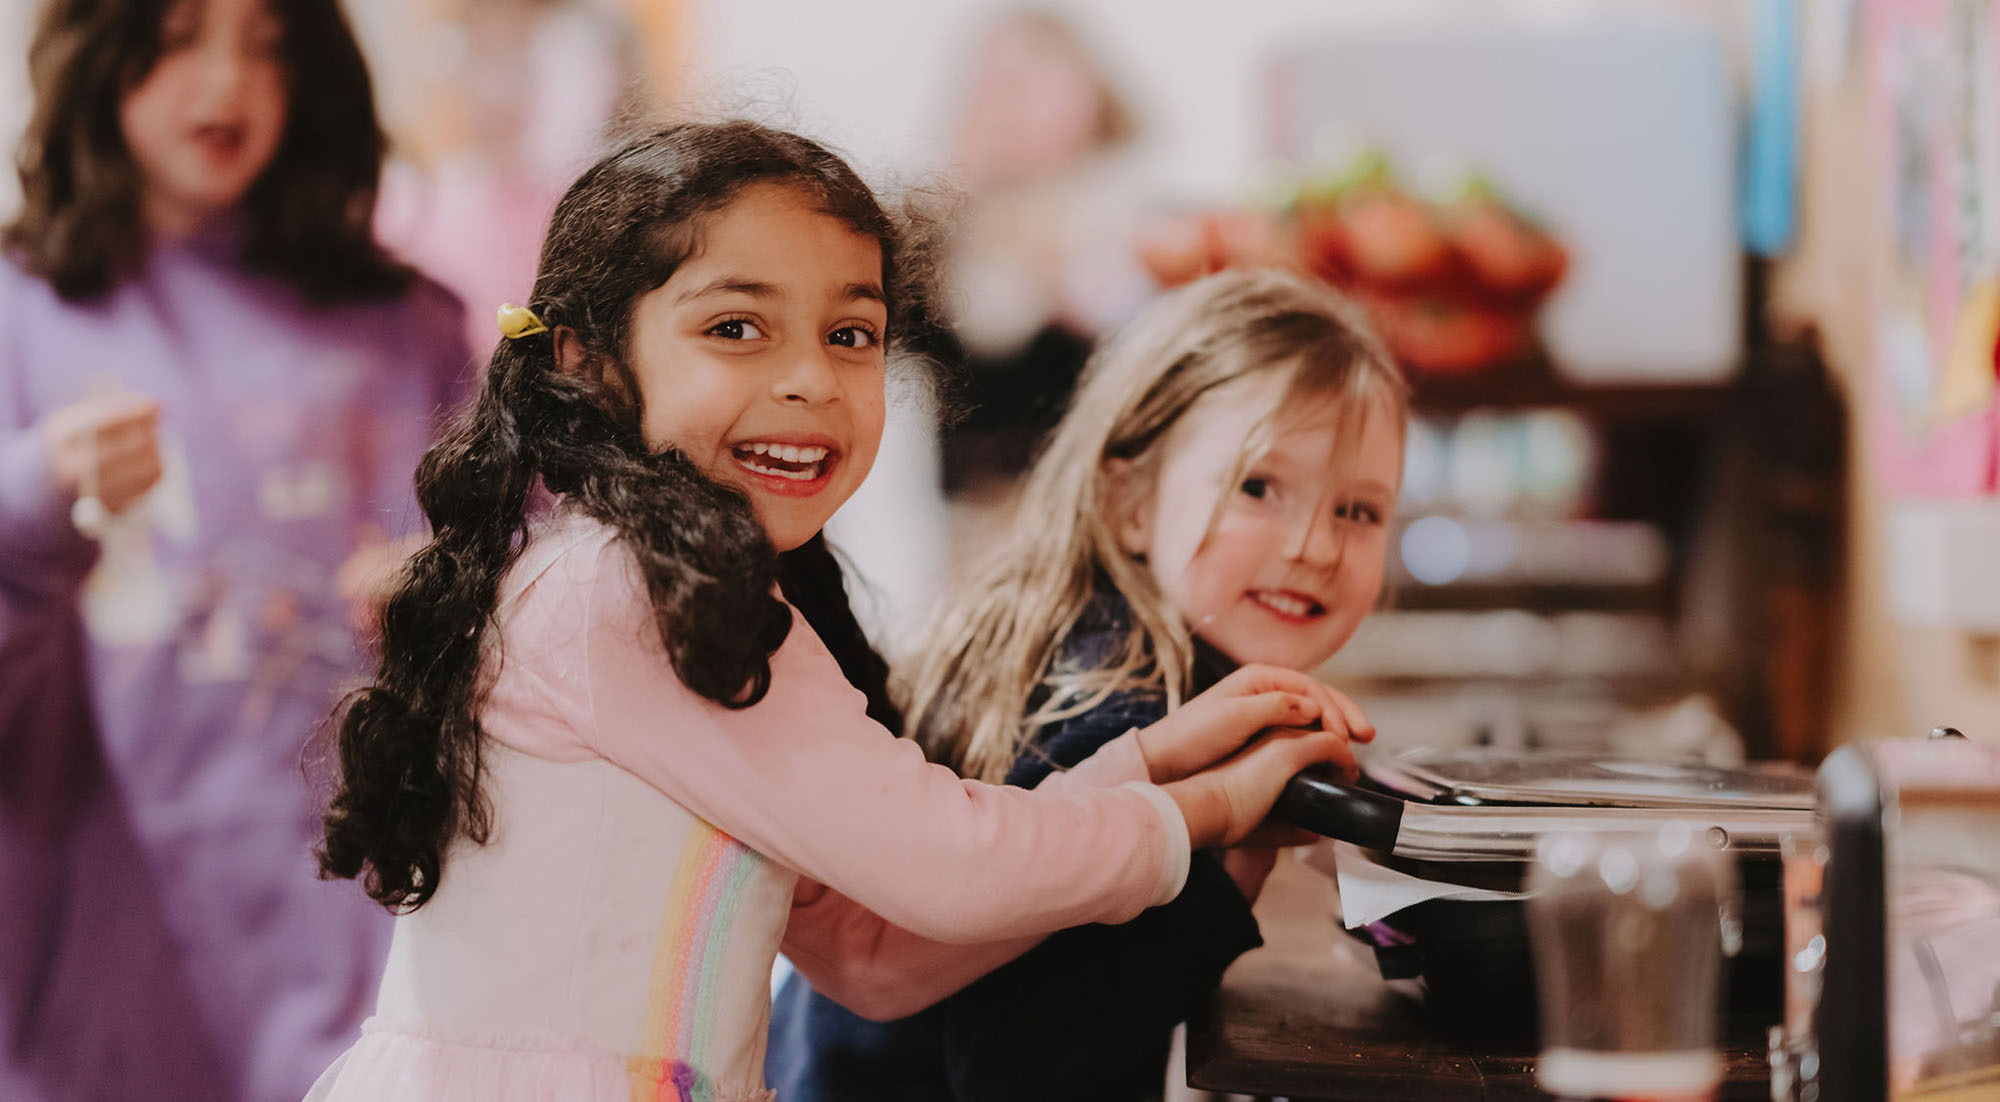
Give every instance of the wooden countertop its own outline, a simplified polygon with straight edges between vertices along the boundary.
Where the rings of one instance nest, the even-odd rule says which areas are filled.
[[[1329,878],[1288,857],[1279,862],[1255,907],[1267,945],[1244,956],[1229,970],[1206,1013],[1188,1024],[1187,1079],[1196,1089],[1325,1102],[1374,1102],[1547,1099],[1533,1084],[1534,1052],[1449,1043],[1430,1034],[1414,1005],[1380,979],[1371,951],[1336,928],[1337,895]],[[1763,1050],[1730,1051],[1724,1099],[1768,1100],[1769,1071]]]

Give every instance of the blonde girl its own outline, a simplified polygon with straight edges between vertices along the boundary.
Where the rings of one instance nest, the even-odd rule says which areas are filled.
[[[911,679],[908,725],[933,757],[968,777],[1032,786],[1131,729],[1155,721],[1244,662],[1310,670],[1336,652],[1378,600],[1388,524],[1399,489],[1407,388],[1392,360],[1350,303],[1320,283],[1278,271],[1239,270],[1218,274],[1162,297],[1095,355],[1069,412],[1029,475],[1011,531],[940,616]],[[1238,954],[1260,942],[1249,908],[1275,853],[1266,847],[1196,855],[1185,891],[1126,925],[1070,929],[914,1020],[879,1024],[860,1020],[794,982],[779,999],[769,1077],[789,1102],[841,1098],[1144,1098],[1158,1093],[1169,1035]],[[1335,694],[1356,739],[1373,735],[1357,708]]]

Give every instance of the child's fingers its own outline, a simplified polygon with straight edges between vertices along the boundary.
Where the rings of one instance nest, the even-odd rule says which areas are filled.
[[[1273,767],[1286,770],[1285,779],[1310,766],[1326,763],[1334,765],[1346,783],[1350,783],[1359,776],[1358,764],[1344,732],[1320,729],[1302,730],[1277,729],[1265,733],[1247,752],[1271,745],[1280,764]]]
[[[160,412],[159,401],[147,395],[133,392],[122,392],[88,399],[80,405],[82,422],[101,445],[139,434],[150,434],[156,431]]]
[[[1326,762],[1334,764],[1349,780],[1358,773],[1345,738],[1327,731],[1272,731],[1245,750],[1239,764],[1246,787],[1239,790],[1241,800],[1231,799],[1231,806],[1241,816],[1232,823],[1226,842],[1234,842],[1248,835],[1268,817],[1285,785],[1301,770],[1310,765]]]
[[[157,458],[141,458],[106,469],[100,475],[96,494],[106,509],[113,514],[121,513],[156,484],[161,476],[162,470]]]
[[[1243,725],[1247,728],[1235,744],[1246,742],[1259,731],[1272,727],[1304,728],[1324,718],[1323,706],[1313,696],[1287,691],[1270,691],[1253,696],[1237,698],[1223,702],[1222,706],[1231,719],[1231,726]]]
[[[1296,771],[1290,765],[1291,757],[1280,742],[1287,736],[1268,735],[1246,750],[1228,767],[1235,775],[1228,804],[1231,814],[1226,833],[1221,842],[1226,845],[1239,842],[1269,817],[1284,785]]]
[[[1216,686],[1230,685],[1232,691],[1242,694],[1264,691],[1285,691],[1311,696],[1322,708],[1323,724],[1329,728],[1343,725],[1354,739],[1364,742],[1373,741],[1375,729],[1360,707],[1350,698],[1319,679],[1297,671],[1274,666],[1251,664],[1241,668]]]
[[[1316,699],[1302,694],[1274,691],[1238,696],[1218,695],[1211,690],[1138,734],[1140,750],[1155,784],[1183,778],[1233,754],[1266,727],[1307,727],[1321,718],[1321,706]]]
[[[151,424],[128,427],[111,434],[103,434],[98,437],[95,450],[100,463],[106,465],[135,458],[157,456],[159,448],[157,431]]]
[[[1212,728],[1214,736],[1202,747],[1210,756],[1191,767],[1196,769],[1239,752],[1249,752],[1273,730],[1318,731],[1316,724],[1324,717],[1319,705],[1312,697],[1276,691],[1219,702],[1217,706],[1219,714]]]
[[[1315,687],[1321,684],[1316,679],[1294,670],[1265,664],[1253,663],[1239,668],[1218,682],[1209,692],[1223,695],[1246,696],[1275,691],[1289,692],[1305,695],[1317,695]]]
[[[159,438],[156,424],[151,422],[129,423],[109,432],[101,432],[96,436],[92,449],[101,462],[109,462],[124,457],[145,454],[157,454],[159,447]]]
[[[157,451],[158,401],[149,396],[131,391],[96,395],[56,409],[45,418],[41,428],[43,451],[57,487],[65,492],[75,492],[84,478],[97,475],[110,456],[132,448]]]
[[[135,497],[144,492],[157,482],[163,472],[157,459],[141,456],[113,465],[108,465],[100,471],[98,491],[108,507],[116,497]]]
[[[1321,683],[1330,702],[1330,711],[1341,715],[1345,721],[1349,737],[1356,741],[1371,742],[1377,733],[1371,722],[1355,702],[1345,694]]]
[[[1349,697],[1317,678],[1306,678],[1310,685],[1309,691],[1323,711],[1322,725],[1329,729],[1340,728],[1356,740],[1365,742],[1373,740],[1375,730],[1365,714]]]
[[[1359,767],[1348,738],[1343,734],[1328,732],[1316,732],[1301,740],[1295,749],[1297,769],[1322,763],[1332,764],[1338,769],[1344,783],[1351,783],[1358,779]]]
[[[100,479],[108,481],[121,473],[149,468],[158,469],[160,458],[157,435],[150,427],[138,430],[123,432],[115,436],[100,438],[93,454]]]

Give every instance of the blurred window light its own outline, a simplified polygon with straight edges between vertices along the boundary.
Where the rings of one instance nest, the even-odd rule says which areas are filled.
[[[1519,677],[1554,671],[1561,641],[1552,623],[1545,617],[1522,610],[1503,610],[1469,616],[1457,636],[1457,657],[1461,668],[1496,676]]]
[[[1507,580],[1509,575],[1514,573],[1524,550],[1523,527],[1517,524],[1505,522],[1476,522],[1464,524],[1469,551],[1466,580]]]
[[[1429,418],[1412,417],[1406,446],[1401,501],[1403,509],[1424,509],[1442,500],[1447,487],[1450,450],[1450,424],[1440,425]]]
[[[1478,678],[1635,679],[1653,681],[1678,676],[1682,661],[1671,630],[1660,616],[1648,613],[1571,612],[1547,615],[1516,609],[1475,612],[1449,611],[1385,611],[1370,617],[1365,628],[1326,665],[1330,675],[1343,679],[1447,679]]]
[[[1431,585],[1444,585],[1453,582],[1464,574],[1471,561],[1471,544],[1464,526],[1451,518],[1434,516],[1416,520],[1404,531],[1401,547],[1405,567],[1416,580]]]
[[[1491,516],[1505,513],[1516,494],[1516,473],[1520,466],[1521,445],[1517,418],[1485,412],[1473,412],[1462,418],[1454,434],[1450,457],[1451,498],[1469,514]]]
[[[1523,469],[1521,476],[1523,496],[1559,515],[1571,509],[1584,495],[1595,460],[1593,435],[1588,423],[1572,410],[1548,409],[1531,412],[1523,417]]]
[[[1671,554],[1665,535],[1648,522],[1583,520],[1486,520],[1431,516],[1412,520],[1401,536],[1403,573],[1424,584],[1642,587],[1660,584],[1671,571]]]

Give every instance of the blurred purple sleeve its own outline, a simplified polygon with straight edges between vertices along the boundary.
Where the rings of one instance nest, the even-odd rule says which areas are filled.
[[[18,275],[12,264],[0,263],[0,1096],[25,1102],[58,1096],[18,1046],[38,1022],[63,907],[63,840],[75,805],[92,786],[89,752],[90,710],[82,678],[83,642],[74,598],[95,557],[95,547],[70,526],[68,504],[50,483],[43,460],[20,347],[14,336],[22,325]]]
[[[33,408],[28,372],[18,343],[10,338],[32,320],[19,317],[23,306],[18,281],[26,277],[10,264],[0,264],[0,639],[13,630],[21,617],[45,602],[69,603],[96,559],[96,545],[75,530],[69,519],[70,503],[55,488],[45,467],[37,425],[47,411]]]

